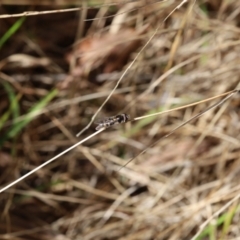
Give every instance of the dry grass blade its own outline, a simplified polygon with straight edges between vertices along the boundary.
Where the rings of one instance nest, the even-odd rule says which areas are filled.
[[[102,104],[96,112],[91,119],[91,120],[87,126],[81,131],[76,135],[78,137],[89,128],[95,119],[98,114],[102,109],[104,106],[112,96],[115,91],[128,71],[133,65],[143,51],[150,42],[157,32],[158,30],[158,28],[157,28],[154,33],[143,47],[138,53],[134,59],[131,63],[126,69],[123,73],[122,75],[117,82],[115,86],[104,102]]]
[[[117,0],[101,2],[93,1],[76,2],[69,8],[65,1],[55,1],[53,5],[45,5],[50,0],[45,0],[37,5],[0,5],[1,28],[0,32],[1,52],[0,61],[0,143],[0,198],[2,209],[0,229],[0,239],[86,239],[91,240],[118,239],[157,240],[176,239],[231,239],[239,237],[239,206],[240,141],[239,88],[240,63],[239,18],[240,6],[239,1],[197,1]],[[86,130],[79,143],[74,134],[86,127],[96,112],[102,121]],[[29,16],[22,21],[13,17]],[[28,0],[22,0],[17,3],[32,3]],[[102,129],[96,133],[95,127]]]
[[[0,189],[0,193],[1,193],[18,183],[34,173],[40,169],[54,161],[68,152],[85,142],[101,132],[106,129],[101,129],[92,134],[80,141],[70,147],[59,154],[48,160],[44,163],[35,168],[31,171],[21,177],[4,187]]]
[[[127,73],[131,68],[136,61],[142,53],[156,35],[163,23],[165,23],[168,18],[172,15],[175,10],[180,8],[185,2],[187,2],[188,1],[184,0],[174,9],[172,10],[170,14],[167,15],[161,24],[158,25],[151,36],[145,44],[140,50],[137,54],[135,58],[133,60],[128,66],[119,79],[109,95],[106,99],[98,109],[87,126],[76,135],[78,137],[89,128],[94,121],[99,112],[100,112],[112,96]]]
[[[139,156],[144,153],[149,149],[156,145],[158,142],[168,137],[174,133],[176,131],[190,122],[200,117],[205,113],[212,109],[217,107],[221,105],[235,94],[240,92],[238,91],[240,90],[234,90],[227,93],[219,95],[221,96],[216,96],[218,97],[222,96],[227,95],[225,98],[218,102],[210,106],[201,112],[197,114],[188,120],[184,122],[172,130],[167,134],[152,144],[143,151],[136,156],[125,163],[118,171],[125,167],[131,162]],[[174,111],[181,109],[198,104],[202,103],[203,102],[209,101],[216,98],[217,97],[215,97],[202,101],[182,107],[174,109],[169,110],[164,112],[158,113],[153,114],[135,118],[132,120],[134,121],[149,117],[159,115],[167,112]]]
[[[15,14],[4,14],[0,15],[0,18],[12,18],[17,17],[30,16],[43,15],[50,14],[61,13],[72,12],[84,10],[84,8],[82,7],[74,7],[76,8],[60,9],[56,10],[40,11],[31,11]],[[102,4],[98,6],[90,6],[86,8],[88,9],[92,9],[96,8],[100,6],[100,7],[116,5],[118,3],[111,3],[107,4]]]
[[[109,7],[119,4],[117,3],[111,2],[113,3],[106,4],[102,4],[98,6],[98,5],[86,7],[80,7],[64,9],[53,10],[43,11],[31,11],[15,14],[6,14],[0,15],[0,19],[3,18],[12,18],[19,17],[34,16],[50,14],[62,13],[73,12],[77,11],[95,9],[99,7]],[[98,18],[87,19],[83,21],[91,21],[110,18],[116,16],[116,14],[105,17],[99,18]],[[148,3],[148,5],[151,4],[159,3],[167,1],[168,0],[158,1],[158,0],[150,3]],[[143,5],[143,6],[135,8],[131,10],[127,11],[128,12],[134,11],[144,7],[147,5]],[[129,2],[127,1],[125,1],[125,4]],[[124,12],[120,14],[123,14],[127,12]],[[131,2],[133,1],[128,1]]]
[[[240,198],[240,194],[237,194],[235,197],[230,200],[222,207],[217,211],[203,223],[201,225],[198,232],[190,239],[192,240],[196,240],[199,235],[200,235],[203,230],[212,220],[218,216],[229,207]]]

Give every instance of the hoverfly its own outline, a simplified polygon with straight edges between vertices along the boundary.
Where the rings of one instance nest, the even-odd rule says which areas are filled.
[[[96,128],[96,130],[99,130],[103,128],[108,128],[114,125],[115,125],[127,122],[130,120],[130,116],[127,114],[121,114],[114,116],[103,119],[99,121],[98,121],[94,123],[99,125]]]

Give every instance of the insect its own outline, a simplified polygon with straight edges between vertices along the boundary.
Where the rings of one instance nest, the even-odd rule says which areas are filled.
[[[125,114],[120,114],[115,116],[109,117],[96,122],[94,123],[99,125],[96,128],[96,130],[99,130],[103,128],[108,128],[114,125],[115,125],[127,122],[130,120],[130,116],[129,115],[124,113]]]

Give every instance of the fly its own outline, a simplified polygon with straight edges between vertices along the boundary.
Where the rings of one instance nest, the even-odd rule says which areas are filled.
[[[96,130],[99,130],[103,128],[108,128],[114,125],[115,125],[128,122],[130,120],[130,116],[127,114],[120,114],[118,115],[106,118],[102,120],[96,122],[96,124],[98,124],[98,126],[96,128]]]

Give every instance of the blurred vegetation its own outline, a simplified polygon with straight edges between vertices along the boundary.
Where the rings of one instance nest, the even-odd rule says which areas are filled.
[[[94,132],[96,125],[92,125],[78,139],[74,136],[87,125],[136,55],[148,40],[153,36],[150,42],[119,84],[118,88],[104,106],[97,118],[113,116],[122,113],[130,114],[131,119],[181,106],[239,88],[240,64],[240,1],[215,0],[199,1],[163,1],[114,1],[108,2],[88,1],[54,1],[54,5],[47,0],[34,4],[29,0],[13,1],[3,0],[0,8],[0,186],[5,186]],[[151,239],[166,240],[192,239],[199,232],[195,239],[239,239],[239,200],[224,209],[225,205],[239,194],[240,154],[240,132],[239,97],[234,97],[220,106],[185,126],[152,147],[147,148],[177,126],[208,107],[206,103],[183,110],[117,125],[107,129],[11,188],[0,194],[1,210],[0,239],[35,239],[39,240],[66,239],[129,239],[144,240]],[[221,213],[201,229],[202,224],[221,208]],[[81,11],[62,12],[62,10],[81,6]],[[130,159],[134,160],[119,172],[120,167]],[[30,16],[18,16],[28,11]]]

